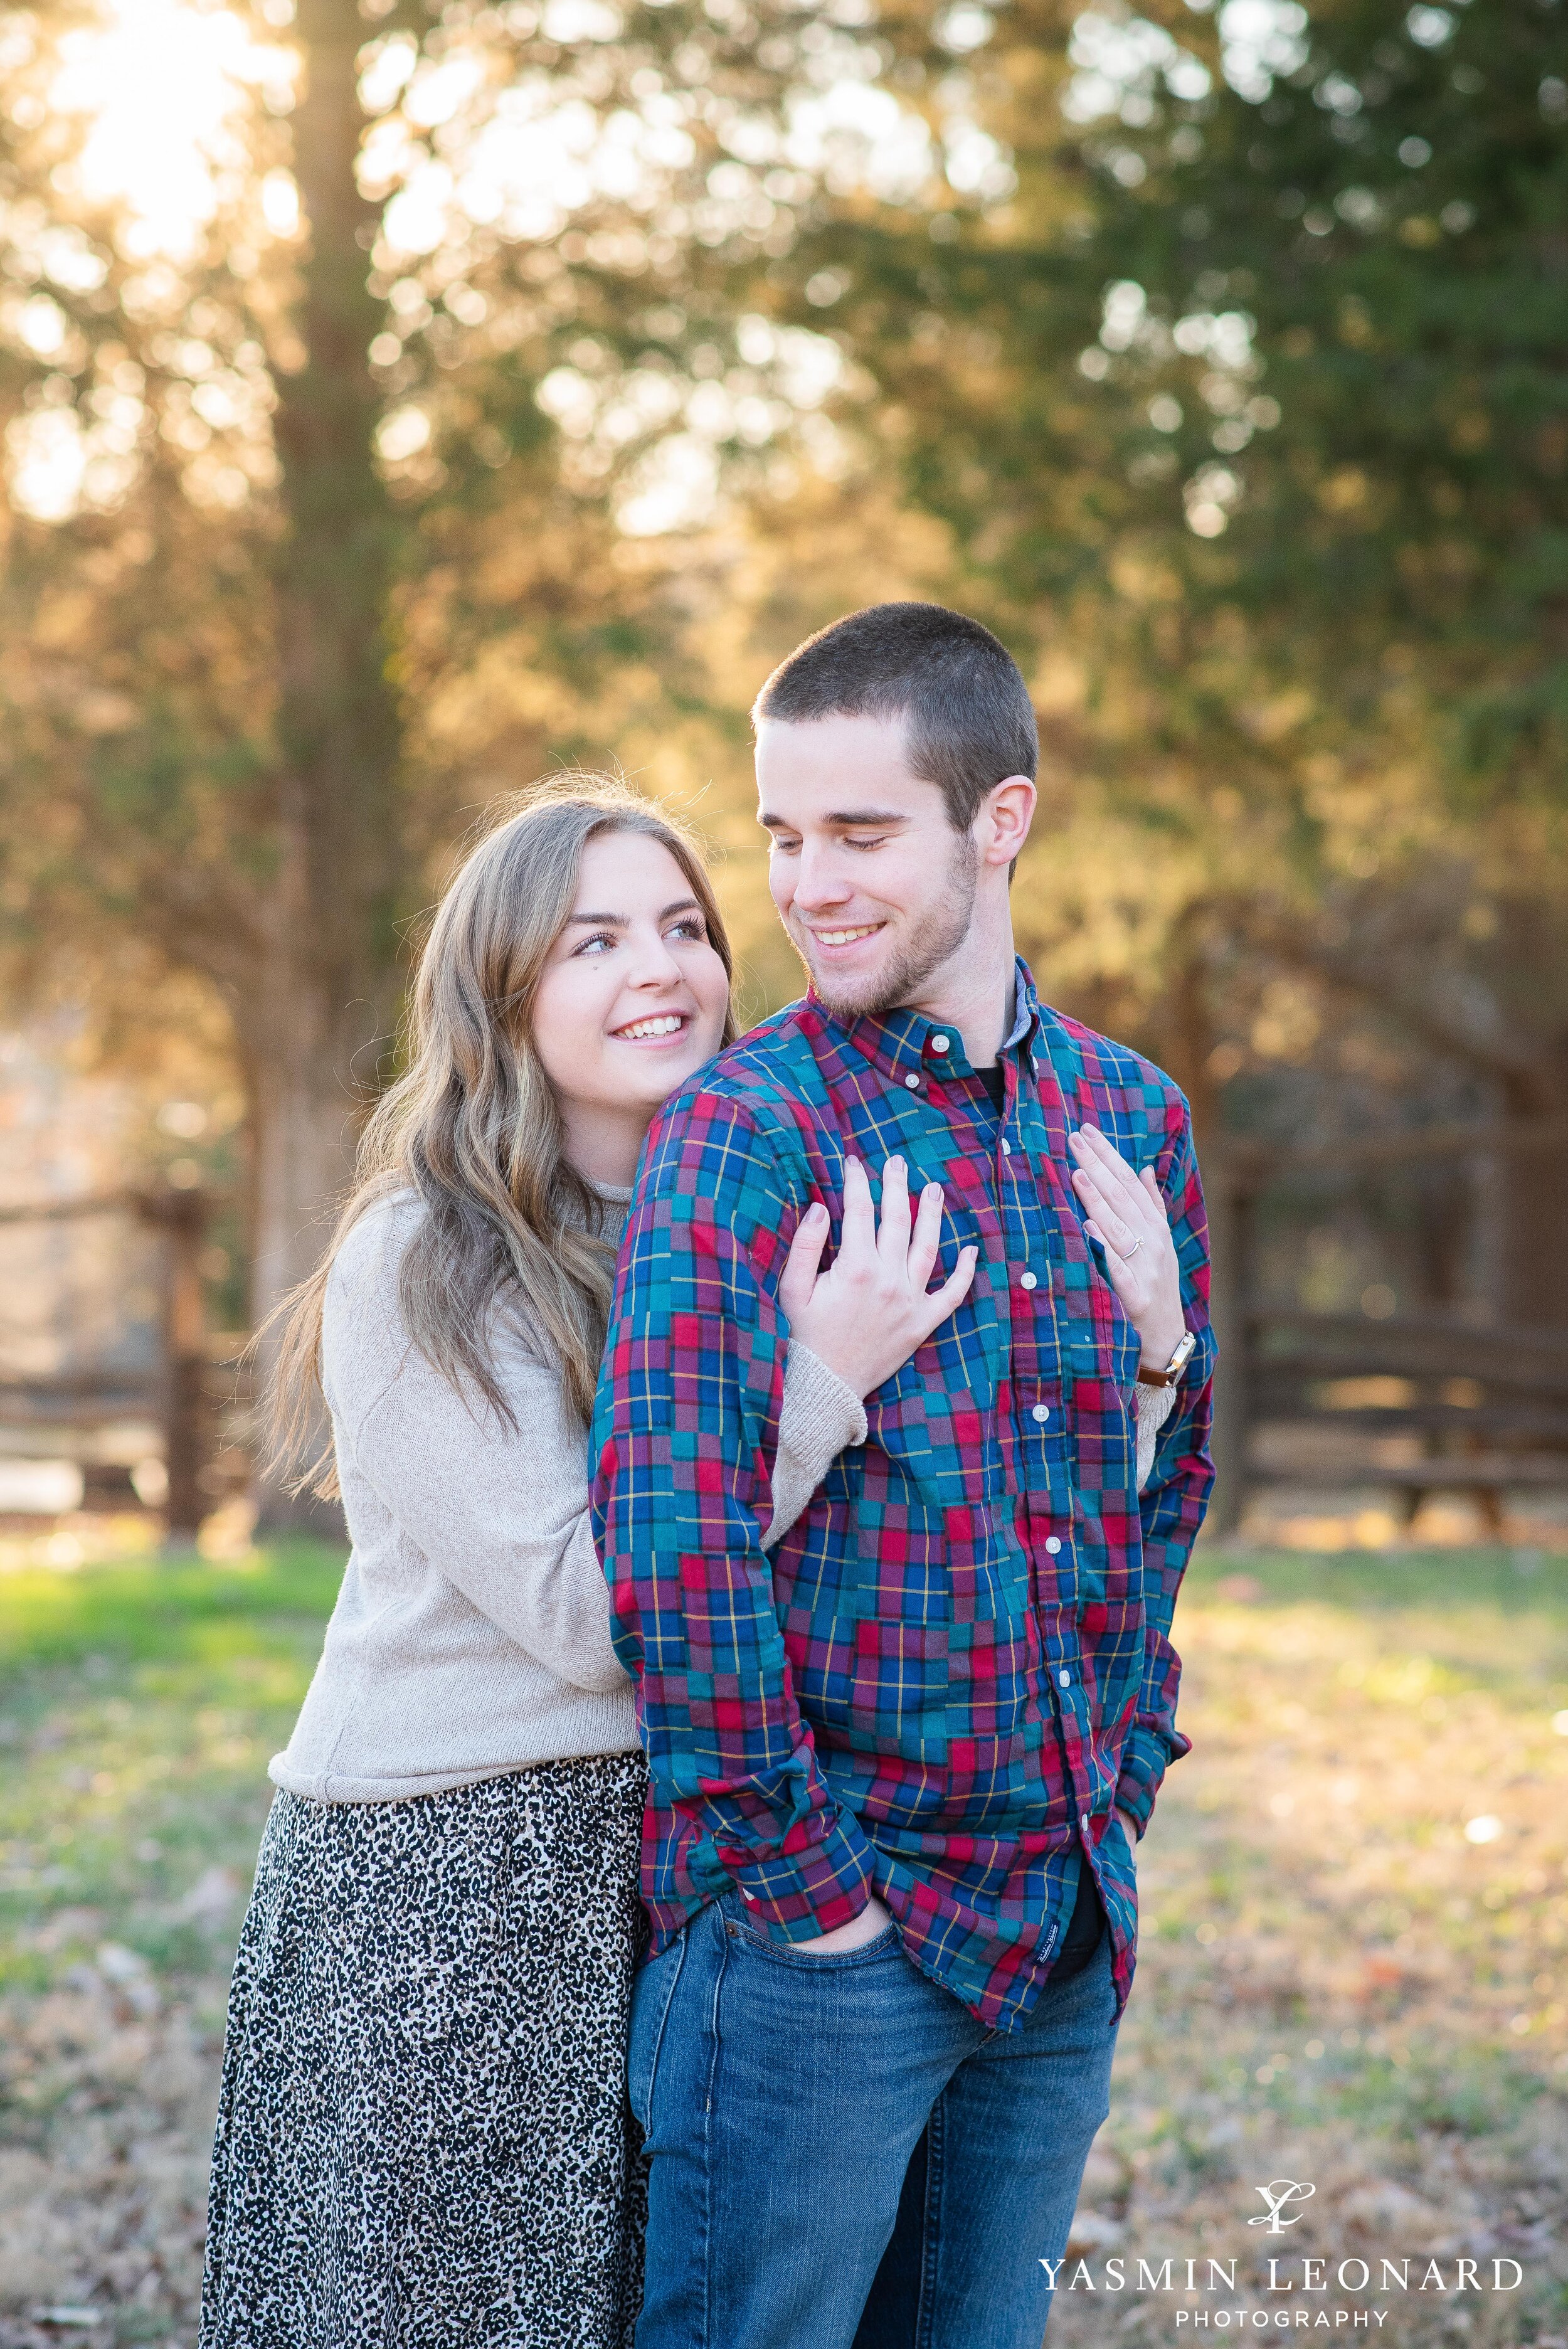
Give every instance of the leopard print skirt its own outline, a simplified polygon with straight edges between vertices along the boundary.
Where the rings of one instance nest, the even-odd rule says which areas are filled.
[[[379,1804],[324,1804],[280,1792],[270,1814],[233,1975],[213,2161],[201,2349],[629,2349],[640,2289],[644,2182],[624,2095],[624,2055],[633,1972],[643,1927],[636,1884],[645,1770],[635,1754],[560,1761],[432,1796]]]

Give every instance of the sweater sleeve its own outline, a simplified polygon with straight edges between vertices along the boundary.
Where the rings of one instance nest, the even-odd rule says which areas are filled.
[[[1175,1385],[1161,1388],[1140,1383],[1136,1392],[1137,1428],[1137,1485],[1140,1494],[1146,1487],[1152,1471],[1158,1435],[1176,1402],[1178,1391]]]
[[[573,1686],[604,1693],[627,1684],[611,1644],[608,1588],[592,1540],[583,1433],[564,1408],[558,1378],[535,1354],[516,1321],[499,1314],[491,1335],[495,1369],[517,1425],[511,1431],[478,1394],[461,1395],[412,1345],[392,1303],[396,1246],[377,1250],[373,1276],[338,1283],[329,1336],[335,1420],[360,1470],[391,1514],[442,1575],[521,1647]],[[802,1513],[840,1450],[865,1442],[866,1420],[859,1397],[807,1348],[791,1343],[787,1362],[768,1544],[781,1540]]]
[[[608,1595],[589,1523],[583,1433],[565,1404],[558,1376],[534,1355],[516,1324],[498,1315],[491,1355],[516,1425],[509,1427],[479,1394],[460,1392],[415,1348],[396,1311],[396,1248],[385,1248],[364,1278],[335,1280],[328,1296],[325,1371],[336,1437],[397,1522],[440,1574],[521,1648],[571,1685],[597,1693],[619,1690],[627,1681],[611,1643]]]
[[[771,1483],[772,1518],[761,1539],[764,1550],[771,1548],[783,1539],[802,1514],[839,1452],[865,1443],[868,1423],[861,1400],[807,1347],[792,1340],[788,1348],[776,1457]]]

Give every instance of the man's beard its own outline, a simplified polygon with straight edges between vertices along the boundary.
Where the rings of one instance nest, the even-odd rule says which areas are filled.
[[[881,970],[859,978],[820,973],[803,955],[817,997],[830,1011],[845,1018],[875,1017],[909,1005],[917,999],[930,979],[961,947],[971,926],[977,884],[978,851],[972,834],[966,831],[957,835],[954,858],[941,896],[920,916],[917,928]]]

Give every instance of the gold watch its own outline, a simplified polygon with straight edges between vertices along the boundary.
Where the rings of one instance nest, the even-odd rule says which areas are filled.
[[[1173,1385],[1182,1375],[1196,1349],[1196,1337],[1190,1330],[1184,1331],[1169,1361],[1162,1370],[1152,1370],[1140,1365],[1137,1373],[1138,1382],[1156,1388],[1164,1388]]]

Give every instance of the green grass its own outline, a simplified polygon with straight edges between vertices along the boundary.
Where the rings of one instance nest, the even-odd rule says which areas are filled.
[[[1256,2181],[1286,2175],[1318,2186],[1293,2251],[1357,2256],[1490,2244],[1526,2263],[1527,2287],[1504,2300],[1406,2302],[1383,2330],[1404,2349],[1568,2347],[1561,2184],[1568,2168],[1568,1743],[1553,1723],[1568,1706],[1568,1560],[1501,1551],[1315,1555],[1224,1549],[1194,1559],[1177,1619],[1191,1754],[1171,1772],[1140,1861],[1145,1921],[1138,1983],[1119,2040],[1113,2113],[1092,2157],[1084,2201],[1131,2260],[1216,2256],[1255,2268]],[[265,1763],[285,1740],[315,1661],[341,1568],[335,1554],[299,1546],[237,1565],[124,1563],[0,1574],[0,2349],[43,2343],[25,2312],[45,2302],[89,2302],[106,2313],[94,2341],[192,2346],[206,2159],[228,1968],[270,1791]],[[1061,2296],[1052,2328],[1057,2349],[1193,2337],[1173,2324],[1181,2298]],[[1501,1823],[1492,1841],[1467,1840],[1464,1824],[1482,1813]]]
[[[322,1549],[290,1546],[238,1565],[108,1563],[67,1573],[26,1569],[0,1575],[0,2349],[50,2337],[24,2321],[32,2306],[88,2304],[112,2313],[96,2342],[191,2342],[204,2180],[229,1964],[271,1791],[265,1763],[285,1741],[314,1667],[341,1571],[341,1557]]]
[[[244,1640],[296,1626],[315,1637],[334,1602],[341,1569],[341,1554],[306,1544],[262,1550],[242,1562],[214,1566],[204,1561],[107,1563],[67,1573],[35,1568],[0,1576],[0,1673],[9,1703],[18,1670],[37,1663],[70,1664],[101,1652],[125,1661],[151,1655],[167,1660],[189,1651],[191,1641],[222,1637],[221,1626]]]
[[[1555,1626],[1559,1640],[1568,1636],[1568,1554],[1505,1548],[1312,1552],[1294,1549],[1259,1551],[1201,1543],[1193,1556],[1184,1583],[1184,1602],[1195,1595],[1212,1595],[1220,1585],[1243,1573],[1260,1581],[1262,1603],[1276,1606],[1311,1599],[1345,1607],[1360,1615],[1400,1614],[1413,1607],[1436,1612],[1484,1610],[1503,1617],[1537,1616]]]
[[[212,1927],[228,1931],[270,1795],[264,1764],[286,1736],[314,1666],[341,1563],[320,1550],[267,1552],[251,1566],[91,1567],[71,1575],[25,1572],[0,1579],[0,1740],[17,1763],[5,1771],[0,1800],[0,1984],[43,1986],[63,1957],[108,1933],[164,1971],[193,1976],[208,1971]],[[213,1883],[193,1919],[181,1913],[206,1871],[216,1868],[234,1876],[235,1898],[222,1904]]]

